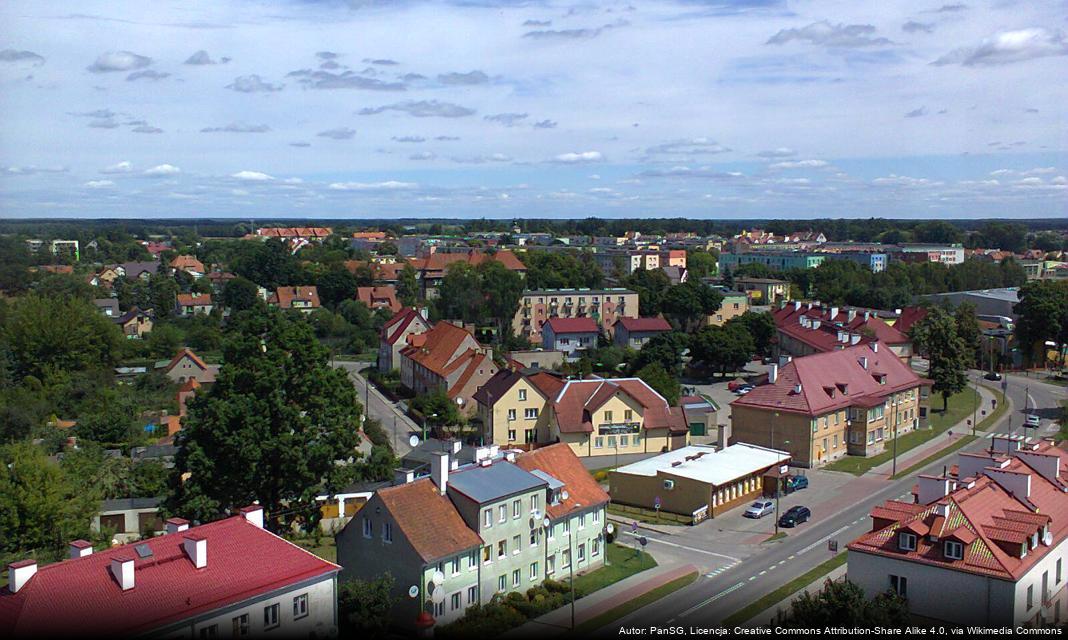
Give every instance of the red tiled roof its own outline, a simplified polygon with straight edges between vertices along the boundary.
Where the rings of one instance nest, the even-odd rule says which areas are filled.
[[[526,271],[526,267],[513,252],[505,250],[489,253],[473,249],[466,252],[447,253],[443,252],[435,252],[423,258],[413,258],[409,261],[416,270],[423,272],[439,272],[443,274],[451,264],[458,262],[464,262],[472,266],[476,266],[488,260],[494,260],[500,263],[508,269],[514,271]]]
[[[773,311],[773,318],[779,331],[820,351],[828,351],[840,348],[846,344],[840,341],[838,335],[840,331],[861,336],[860,342],[865,343],[870,342],[874,339],[889,345],[903,344],[911,341],[903,332],[890,326],[872,313],[866,320],[862,312],[857,312],[852,320],[848,319],[849,309],[840,309],[832,321],[830,308],[815,306],[810,310],[806,304],[795,310],[794,305],[789,304],[784,307]],[[800,323],[803,317],[811,321],[816,320],[820,322],[819,328],[806,327]]]
[[[358,287],[356,299],[370,308],[387,308],[395,312],[400,310],[401,306],[397,299],[395,286],[390,285],[385,286]]]
[[[405,537],[424,561],[428,563],[481,545],[483,541],[477,533],[469,528],[449,498],[440,494],[435,484],[429,479],[421,479],[410,483],[381,489],[377,495],[387,507]]]
[[[599,333],[599,327],[596,321],[588,317],[572,318],[554,317],[545,322],[545,326],[549,326],[556,335],[571,333]]]
[[[924,319],[928,312],[926,308],[922,307],[906,307],[902,309],[901,314],[894,324],[894,328],[906,335],[914,324]]]
[[[389,320],[383,326],[381,332],[381,336],[388,344],[393,345],[408,326],[417,319],[423,320],[419,311],[413,307],[407,307],[400,310]]]
[[[643,429],[667,428],[674,432],[687,429],[682,407],[670,407],[665,399],[640,379],[634,378],[620,379],[606,379],[574,380],[566,382],[553,400],[553,406],[559,430],[566,433],[593,432],[591,412],[595,411],[617,393],[627,395],[643,407]]]
[[[411,346],[404,348],[401,352],[402,356],[406,357],[418,363],[430,371],[443,377],[449,372],[448,366],[457,358],[457,351],[467,338],[474,340],[473,336],[467,331],[448,322],[442,321],[437,323],[427,332],[423,335],[424,341],[422,346]]]
[[[659,317],[636,318],[622,317],[616,322],[625,328],[629,333],[640,332],[672,331],[670,323],[664,319]]]
[[[588,471],[567,443],[558,443],[520,454],[516,458],[515,464],[526,471],[540,470],[563,482],[568,495],[567,499],[561,499],[558,504],[545,506],[548,515],[553,518],[563,517],[574,507],[588,508],[609,502],[610,497]]]
[[[153,537],[139,543],[152,550],[152,555],[141,559],[130,544],[97,552],[85,557],[42,566],[18,593],[0,590],[0,626],[16,637],[33,636],[103,635],[114,636],[139,635],[194,616],[233,605],[292,584],[337,572],[340,568],[251,523],[239,515],[174,534]],[[109,572],[111,560],[125,556],[135,560],[134,587],[124,592]],[[191,534],[207,540],[208,560],[206,567],[196,569],[183,550],[183,539]]]
[[[202,262],[197,259],[196,257],[188,255],[181,255],[174,258],[170,263],[170,267],[177,270],[192,270],[203,274],[206,270]]]
[[[446,392],[450,398],[460,394],[476,373],[480,367],[484,370],[495,370],[496,366],[490,356],[478,352],[473,349],[470,349],[459,358],[449,365],[449,372],[454,371],[462,366],[465,368],[454,384]]]
[[[297,300],[304,300],[310,303],[310,308],[317,308],[321,307],[318,292],[316,286],[297,286],[293,287],[278,287],[275,293],[278,307],[284,309],[289,309],[293,308],[293,302]]]
[[[801,413],[812,416],[821,415],[829,411],[854,406],[873,406],[881,403],[880,399],[892,393],[929,383],[917,375],[888,349],[873,350],[871,345],[861,344],[847,348],[795,358],[781,368],[776,383],[758,386],[745,395],[733,401],[730,405]],[[875,373],[885,373],[885,385],[876,381]],[[861,358],[867,358],[867,370],[861,363]],[[801,384],[801,393],[795,393],[795,387]],[[839,384],[846,384],[844,392]]]
[[[183,307],[188,306],[206,306],[212,304],[212,296],[209,294],[186,294],[182,293],[177,295],[177,299],[178,305]]]
[[[197,366],[203,370],[207,370],[207,366],[205,362],[190,349],[186,348],[182,348],[164,369],[167,372],[171,371],[184,357],[188,356]]]

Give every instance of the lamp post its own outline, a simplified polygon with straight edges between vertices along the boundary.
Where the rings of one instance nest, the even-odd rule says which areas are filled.
[[[782,481],[780,476],[776,483],[776,493],[775,518],[775,525],[774,530],[776,536],[779,532],[780,498]],[[778,449],[776,449],[776,459],[777,473],[781,473],[781,457],[779,456]],[[784,446],[788,446],[790,443],[789,439],[783,441]]]
[[[975,393],[975,404],[973,408],[972,429],[972,436],[974,437],[976,433],[976,422],[978,407],[980,402],[980,398],[978,390],[978,383],[979,375],[977,371],[973,386]]]
[[[427,438],[427,425],[429,420],[433,418],[437,418],[439,416],[435,413],[428,416],[424,416],[423,427],[423,441],[425,442]]]
[[[575,560],[573,550],[573,527],[571,527],[570,518],[571,513],[577,509],[581,508],[581,504],[576,503],[564,514],[563,519],[567,521],[568,531],[568,537],[569,579],[571,595],[571,609],[570,613],[571,619],[570,629],[575,630],[575,598],[574,575],[574,568]],[[549,532],[553,525],[548,516],[543,519],[542,523],[545,530],[545,535],[546,547],[548,547]],[[603,551],[607,559],[607,546]]]

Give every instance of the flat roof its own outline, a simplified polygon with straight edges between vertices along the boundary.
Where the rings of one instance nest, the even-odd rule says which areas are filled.
[[[719,486],[755,472],[789,460],[790,453],[749,444],[739,443],[720,450],[708,445],[692,445],[618,468],[614,472],[620,474],[653,477],[662,472]],[[681,462],[676,466],[671,465],[676,462]]]
[[[488,466],[472,466],[449,473],[448,486],[479,503],[491,502],[500,498],[546,486],[547,481],[532,474],[511,463],[498,461]]]

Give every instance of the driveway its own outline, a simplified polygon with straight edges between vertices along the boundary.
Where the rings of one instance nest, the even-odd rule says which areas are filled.
[[[404,412],[366,381],[358,372],[372,364],[367,362],[333,361],[333,366],[346,370],[359,396],[360,402],[366,406],[367,415],[379,421],[385,431],[390,437],[394,452],[397,458],[402,458],[411,451],[409,441],[410,433],[422,431]]]

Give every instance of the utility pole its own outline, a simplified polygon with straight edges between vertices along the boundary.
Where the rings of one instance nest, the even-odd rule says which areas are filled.
[[[972,435],[975,436],[976,434],[976,416],[978,408],[980,401],[980,396],[978,390],[978,373],[976,378],[973,382],[973,386],[975,391],[975,404],[973,408],[972,429]]]
[[[897,439],[897,431],[898,423],[896,413],[895,415],[894,426],[893,451],[892,455],[893,457],[892,468],[892,472],[891,477],[896,475]]]

